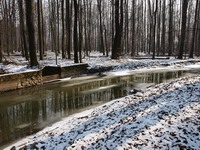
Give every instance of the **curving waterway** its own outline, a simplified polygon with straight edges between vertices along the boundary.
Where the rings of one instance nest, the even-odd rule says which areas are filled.
[[[63,118],[75,113],[80,112],[84,110],[98,106],[106,102],[128,95],[131,89],[142,89],[158,83],[166,82],[173,79],[185,76],[196,74],[200,74],[200,70],[188,70],[168,71],[164,70],[139,73],[132,73],[121,75],[107,74],[109,75],[86,76],[52,83],[48,84],[38,87],[31,88],[10,92],[0,95],[0,147],[4,145],[26,136],[34,133],[42,129],[47,126],[52,124],[58,121]]]

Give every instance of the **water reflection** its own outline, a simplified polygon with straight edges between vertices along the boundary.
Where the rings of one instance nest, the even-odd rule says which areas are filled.
[[[101,104],[114,99],[127,95],[130,90],[134,88],[143,88],[153,84],[164,82],[168,80],[180,77],[186,75],[187,71],[177,71],[175,72],[166,72],[144,73],[123,76],[119,77],[113,76],[106,76],[90,78],[84,77],[86,78],[73,79],[65,82],[50,84],[42,87],[38,87],[19,91],[11,92],[1,95],[0,100],[0,144],[1,146],[7,143],[38,131],[50,124],[57,121],[61,118],[69,115]]]

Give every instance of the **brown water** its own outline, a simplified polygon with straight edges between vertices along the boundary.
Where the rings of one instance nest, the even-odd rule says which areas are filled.
[[[62,118],[81,111],[91,108],[93,108],[106,102],[128,95],[129,91],[134,88],[139,89],[145,88],[151,85],[168,81],[176,78],[193,74],[199,74],[200,71],[172,71],[168,72],[164,71],[162,72],[158,72],[142,73],[137,73],[121,76],[108,75],[96,76],[90,76],[82,77],[55,83],[47,84],[41,87],[37,87],[25,89],[17,91],[10,92],[0,95],[0,147],[15,140],[26,136],[34,133],[55,122],[60,120]]]

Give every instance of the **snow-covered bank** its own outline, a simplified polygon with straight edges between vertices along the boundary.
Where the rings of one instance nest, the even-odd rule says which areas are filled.
[[[200,67],[200,60],[198,59],[190,59],[180,60],[172,58],[173,59],[158,59],[160,60],[144,59],[138,60],[124,57],[117,60],[113,60],[109,57],[103,56],[98,52],[91,52],[90,57],[86,57],[82,59],[83,63],[88,63],[90,67],[88,68],[91,69],[98,69],[104,67],[108,68],[112,68],[112,71],[131,70],[135,70],[143,68],[144,69],[160,67],[168,67],[170,66],[181,67],[195,64],[199,64]],[[6,58],[6,62],[0,64],[0,73],[9,73],[22,72],[34,69],[37,69],[28,67],[29,62],[24,59],[26,58],[22,58],[22,56],[17,55],[15,56],[10,56]],[[39,61],[39,68],[42,68],[46,66],[56,66],[55,55],[52,51],[48,51],[48,55],[46,56],[44,60]],[[72,65],[74,64],[73,60],[66,59],[62,59],[61,55],[60,54],[57,59],[58,64],[56,65],[63,66],[67,66]]]
[[[45,129],[14,144],[7,148],[8,149],[14,146],[16,149],[25,148],[31,149],[35,148],[44,149],[124,149],[122,148],[131,149],[148,149],[146,148],[155,149],[200,149],[200,76],[194,76],[175,80],[169,83],[161,84],[149,88],[130,96],[112,101],[97,108],[73,115]]]

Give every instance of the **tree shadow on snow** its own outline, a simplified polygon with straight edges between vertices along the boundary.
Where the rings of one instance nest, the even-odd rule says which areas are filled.
[[[41,142],[38,141],[34,143],[22,148],[23,149],[44,149],[48,148],[53,149],[68,149],[69,147],[75,149],[116,149],[121,147],[137,148],[141,146],[145,146],[148,141],[145,139],[138,139],[138,137],[147,134],[146,131],[166,121],[169,129],[173,128],[173,124],[171,124],[169,118],[172,116],[177,116],[178,118],[178,113],[182,111],[186,107],[193,103],[189,99],[196,96],[193,90],[200,91],[199,86],[198,89],[188,88],[187,84],[178,89],[164,93],[156,95],[153,95],[144,99],[137,100],[134,95],[126,98],[126,101],[121,99],[114,101],[112,105],[118,106],[119,103],[119,108],[111,110],[109,112],[101,114],[101,111],[98,111],[98,109],[94,110],[91,115],[91,119],[80,123],[68,132],[64,132],[58,136],[53,137],[50,136]],[[178,96],[185,90],[189,90],[194,93],[190,95],[184,95],[184,97],[179,97],[179,105],[176,104],[176,100],[178,100]],[[106,104],[99,109],[108,111],[110,106]],[[184,132],[184,129],[180,129],[179,133],[180,132]],[[124,105],[120,105],[120,103],[126,103],[124,108]],[[167,133],[173,137],[176,135],[171,135],[172,133]],[[158,135],[157,139],[162,140],[158,138],[163,135]],[[160,131],[160,134],[167,134],[165,133]],[[199,104],[200,99],[196,100]],[[186,141],[184,145],[188,145]],[[166,97],[168,99],[166,102]],[[80,120],[83,118],[79,118]]]

